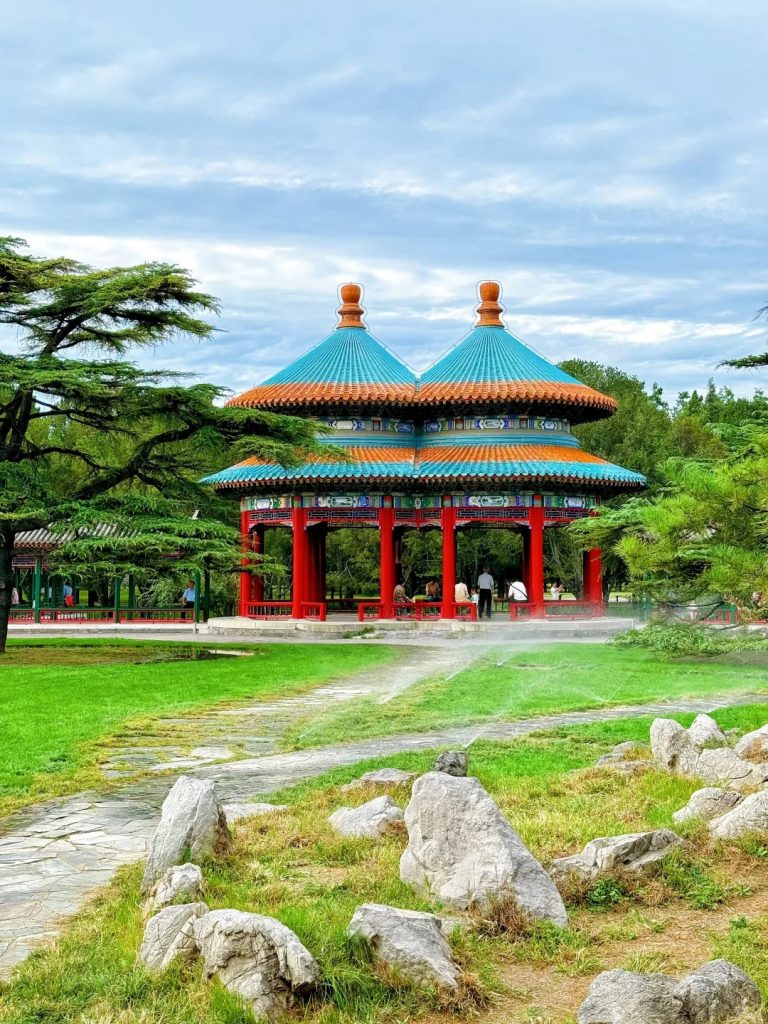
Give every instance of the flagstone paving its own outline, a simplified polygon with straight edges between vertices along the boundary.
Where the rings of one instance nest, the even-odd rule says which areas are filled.
[[[227,749],[196,750],[197,757],[172,747],[134,748],[112,757],[112,771],[127,771],[126,764],[167,770],[166,774],[127,780],[117,792],[109,794],[90,793],[37,805],[0,823],[0,976],[5,976],[39,943],[56,935],[65,917],[74,913],[123,865],[143,858],[157,823],[160,806],[181,769],[191,776],[214,778],[222,801],[239,801],[261,796],[340,766],[399,752],[444,747],[465,747],[478,739],[510,740],[537,730],[644,715],[687,711],[696,712],[765,701],[764,695],[722,699],[681,700],[554,715],[510,723],[495,722],[412,735],[393,736],[292,753],[273,753],[284,726],[315,708],[326,708],[330,702],[374,695],[383,701],[422,678],[460,668],[478,657],[480,650],[420,650],[393,670],[386,667],[333,686],[321,687],[303,696],[210,713],[197,722],[205,736],[204,746]],[[252,755],[232,759],[233,747]]]

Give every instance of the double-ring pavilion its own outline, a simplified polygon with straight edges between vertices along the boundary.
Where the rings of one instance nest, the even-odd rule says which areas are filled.
[[[529,599],[510,608],[516,616],[544,617],[550,604],[544,597],[544,531],[588,515],[607,497],[644,487],[644,477],[582,450],[571,426],[609,416],[617,409],[615,401],[576,380],[515,337],[503,324],[499,284],[488,280],[479,286],[480,302],[474,329],[419,376],[371,334],[363,321],[360,285],[342,285],[338,325],[328,337],[263,383],[231,400],[229,404],[317,419],[332,431],[326,441],[348,452],[348,458],[316,457],[292,469],[254,457],[205,479],[213,488],[240,495],[242,541],[249,551],[263,552],[265,530],[275,527],[293,530],[291,602],[264,601],[263,580],[251,571],[241,573],[240,615],[254,617],[326,618],[325,547],[328,530],[348,527],[378,530],[380,541],[380,598],[359,607],[359,618],[427,617],[448,619],[475,616],[474,606],[455,602],[456,532],[472,526],[515,529],[523,536],[523,578]],[[442,534],[442,596],[440,601],[399,607],[394,603],[400,537],[407,529],[439,529]],[[594,614],[603,606],[601,551],[595,548],[584,555],[583,614]]]

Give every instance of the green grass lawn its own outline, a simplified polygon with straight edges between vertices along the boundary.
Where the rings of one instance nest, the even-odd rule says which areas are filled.
[[[602,970],[616,968],[681,974],[716,956],[725,956],[745,968],[768,994],[768,860],[762,847],[709,842],[701,828],[686,826],[687,847],[652,878],[600,884],[568,896],[569,924],[565,929],[533,925],[507,934],[486,926],[450,939],[467,984],[461,1005],[448,1005],[433,992],[420,991],[375,968],[361,950],[346,939],[345,930],[357,906],[367,901],[440,912],[439,906],[415,895],[399,881],[398,862],[407,837],[401,827],[376,840],[341,838],[328,827],[327,816],[339,806],[361,803],[380,793],[371,788],[343,792],[338,786],[370,768],[390,765],[424,772],[434,759],[435,751],[400,755],[340,769],[272,797],[290,805],[287,813],[253,819],[236,828],[234,853],[227,861],[203,865],[210,908],[230,907],[274,916],[293,929],[319,962],[325,983],[319,997],[296,1016],[308,1024],[442,1024],[479,1019],[491,1024],[572,1024],[590,981]],[[135,960],[144,927],[137,895],[142,867],[127,868],[68,928],[52,949],[34,954],[0,990],[0,1020],[5,1024],[69,1021],[90,1024],[254,1024],[251,1015],[217,983],[204,980],[198,961],[177,962],[161,974],[149,975]],[[479,777],[540,861],[573,852],[595,836],[666,826],[699,783],[654,771],[634,776],[587,770],[612,744],[625,739],[647,740],[650,720],[642,718],[537,734],[512,744],[478,742],[470,748],[470,772]],[[715,716],[724,727],[751,729],[768,721],[768,705],[717,712]],[[402,806],[409,799],[407,786],[393,793]],[[687,724],[693,716],[673,716]]]
[[[398,653],[392,649],[367,646],[346,647],[316,644],[309,651],[306,645],[281,644],[244,647],[251,656],[216,660],[178,660],[185,655],[200,655],[200,645],[56,640],[13,643],[0,663],[0,814],[30,801],[74,791],[104,781],[94,766],[94,745],[138,717],[181,712],[229,701],[286,694],[387,662]]]
[[[545,714],[680,697],[768,691],[768,657],[751,655],[742,663],[734,659],[663,660],[656,652],[594,644],[563,644],[510,657],[501,653],[488,656],[451,679],[436,678],[413,687],[384,705],[367,700],[334,709],[295,725],[286,735],[286,744],[297,748],[332,744],[346,740],[427,730],[488,720],[513,720]]]

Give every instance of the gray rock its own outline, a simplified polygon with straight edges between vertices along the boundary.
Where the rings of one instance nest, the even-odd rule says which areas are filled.
[[[320,972],[316,961],[291,930],[273,918],[234,910],[218,910],[207,913],[194,922],[194,939],[203,958],[206,977],[217,975],[224,987],[248,1003],[256,1016],[275,1017],[295,1006],[296,997],[308,994],[319,984]]]
[[[403,820],[403,812],[390,796],[385,795],[373,799],[356,808],[340,808],[331,814],[328,820],[334,830],[343,836],[376,837],[381,835],[393,824]]]
[[[712,837],[720,839],[730,839],[757,832],[768,832],[768,789],[747,796],[730,810],[710,822],[709,827]]]
[[[163,803],[160,822],[152,840],[141,887],[142,893],[148,892],[160,876],[170,867],[180,864],[187,853],[196,861],[215,856],[223,856],[231,850],[231,837],[223,811],[218,801],[213,780],[200,780],[181,776],[174,785]]]
[[[432,914],[400,909],[378,904],[365,904],[357,908],[348,929],[348,936],[361,938],[369,944],[378,959],[417,983],[437,986],[441,988],[455,990],[458,986],[457,969],[442,930],[440,920]]]
[[[434,765],[432,770],[436,772],[442,772],[455,777],[466,777],[468,769],[468,758],[466,753],[462,751],[445,751],[439,755]]]
[[[163,970],[178,956],[195,951],[194,922],[208,912],[208,907],[202,902],[165,907],[147,921],[141,946],[139,952],[139,960],[151,971]]]
[[[618,871],[642,873],[651,869],[665,858],[674,848],[683,842],[672,830],[662,829],[649,832],[597,838],[586,845],[580,854],[554,860],[549,868],[553,878],[563,878],[572,873],[587,881]]]
[[[230,828],[236,823],[249,818],[288,810],[288,805],[276,805],[264,803],[233,802],[222,805],[227,824]]]
[[[639,774],[649,770],[654,767],[653,762],[646,760],[626,760],[614,758],[611,754],[601,756],[595,764],[595,768],[606,769],[627,775]]]
[[[699,714],[687,731],[693,744],[700,749],[706,746],[728,746],[728,739],[721,727],[708,714]]]
[[[665,769],[682,774],[694,774],[699,752],[693,743],[687,730],[674,720],[660,718],[654,720],[651,726],[650,733],[651,750],[654,759],[659,766]]]
[[[700,752],[693,774],[708,783],[716,785],[720,783],[736,790],[752,789],[762,785],[768,780],[768,764],[755,764],[742,760],[731,747],[726,749],[705,749]]]
[[[701,778],[705,782],[714,785],[720,784],[736,790],[756,788],[768,780],[768,764],[756,765],[741,759],[732,748],[700,749],[694,745],[689,733],[675,721],[668,719],[655,719],[651,727],[651,749],[656,763],[666,769],[685,776]]]
[[[681,980],[658,974],[643,975],[617,969],[600,974],[590,986],[587,997],[578,1012],[578,1024],[724,1024],[728,1021],[736,1021],[759,1009],[761,1000],[758,989],[747,975],[728,961],[718,960],[706,964]]]
[[[715,960],[706,964],[683,979],[676,990],[677,997],[681,999],[683,1007],[682,1019],[688,1024],[717,1024],[728,1021],[735,1021],[747,1014],[759,1010],[762,1001],[758,988],[742,970],[726,960]]]
[[[768,761],[768,724],[759,729],[746,734],[738,741],[734,748],[735,753],[744,760],[750,761],[761,762]]]
[[[672,817],[675,822],[679,824],[692,819],[710,820],[724,814],[735,806],[742,799],[739,793],[715,787],[705,787],[693,793],[685,807],[675,812]]]
[[[596,767],[602,767],[616,763],[627,762],[630,755],[638,751],[648,749],[648,744],[640,742],[630,741],[625,741],[618,744],[607,754],[601,756],[596,763]],[[633,759],[630,763],[636,763]]]
[[[600,974],[591,984],[586,999],[579,1009],[577,1018],[578,1024],[684,1024],[681,1015],[682,1001],[676,993],[678,983],[676,979],[660,975],[644,975],[621,970],[611,970]]]
[[[342,790],[356,789],[363,786],[374,785],[392,787],[408,784],[417,777],[417,772],[410,772],[395,768],[385,768],[368,772],[357,779],[341,787]]]
[[[189,904],[200,899],[203,894],[203,877],[200,868],[194,864],[188,863],[171,867],[161,876],[152,889],[146,907],[146,911],[156,911],[182,899]]]
[[[521,909],[535,919],[545,919],[563,927],[568,922],[565,908],[553,881],[525,846],[517,833],[507,821],[499,808],[476,778],[457,778],[441,773],[427,773],[414,783],[412,796],[404,815],[410,841],[400,860],[400,879],[418,892],[432,895],[450,906],[465,909],[475,902],[485,910],[503,899],[513,899]]]

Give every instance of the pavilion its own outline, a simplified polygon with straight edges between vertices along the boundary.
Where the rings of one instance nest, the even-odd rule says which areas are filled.
[[[363,321],[362,290],[356,283],[341,286],[340,322],[329,336],[262,384],[231,400],[229,404],[317,419],[332,430],[327,441],[349,453],[348,459],[317,457],[293,469],[254,457],[206,478],[205,483],[240,496],[242,541],[249,551],[263,552],[265,530],[276,527],[293,530],[291,602],[265,602],[262,579],[249,571],[241,574],[240,615],[250,617],[326,618],[325,548],[328,531],[346,526],[380,531],[380,598],[360,608],[360,617],[387,618],[406,616],[451,618],[474,615],[474,609],[454,601],[457,531],[474,526],[515,528],[523,536],[523,575],[529,601],[511,609],[516,615],[545,616],[549,603],[544,600],[544,531],[590,514],[607,497],[644,487],[645,477],[584,451],[571,431],[572,425],[612,415],[616,401],[582,384],[523,343],[503,325],[499,283],[487,281],[480,284],[475,328],[419,376],[371,334]],[[407,529],[439,529],[442,533],[442,601],[417,607],[395,607],[399,540]],[[592,615],[602,607],[602,553],[596,548],[584,556],[584,603],[580,610]]]

